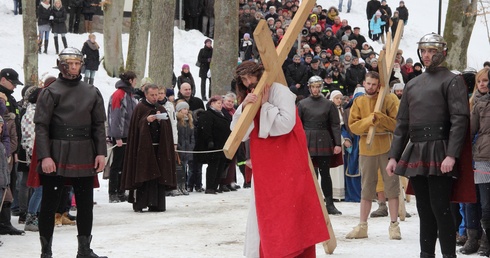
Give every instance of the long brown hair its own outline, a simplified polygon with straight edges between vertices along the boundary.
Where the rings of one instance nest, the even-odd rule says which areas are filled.
[[[240,76],[249,75],[257,77],[258,82],[259,81],[264,71],[264,70],[263,66],[258,64],[253,61],[245,61],[239,65],[236,69],[235,73],[236,87],[236,91],[237,95],[238,103],[241,103],[245,98],[248,93],[248,89],[243,83]]]

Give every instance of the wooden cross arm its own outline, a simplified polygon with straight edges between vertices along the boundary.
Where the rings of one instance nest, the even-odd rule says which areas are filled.
[[[269,60],[264,63],[265,71],[253,92],[260,97],[256,103],[247,105],[240,118],[224,146],[223,150],[226,157],[230,159],[233,157],[255,116],[260,106],[262,94],[264,88],[266,84],[272,84],[278,77],[277,73],[280,71],[282,74],[282,65],[293,45],[305,22],[308,17],[310,12],[316,4],[315,0],[304,0],[287,30],[277,49],[263,49],[264,53],[271,52],[275,50],[277,57],[271,61]],[[265,21],[261,21],[256,29],[264,33],[265,29],[264,30]],[[262,48],[259,42],[257,42],[257,48]],[[279,80],[284,77],[279,76]],[[256,35],[254,31],[254,37]]]

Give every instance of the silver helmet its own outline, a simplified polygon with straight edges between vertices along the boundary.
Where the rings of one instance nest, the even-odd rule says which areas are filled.
[[[419,44],[418,49],[426,48],[435,49],[442,52],[447,50],[447,43],[442,36],[439,35],[435,33],[430,33],[425,35],[417,42],[418,46]]]
[[[323,79],[319,76],[312,76],[308,81],[308,86],[310,86],[314,84],[323,84]]]
[[[442,36],[435,33],[430,33],[425,35],[417,42],[418,46],[418,51],[417,53],[419,57],[421,64],[425,65],[422,59],[422,49],[434,49],[438,52],[432,56],[432,60],[430,64],[427,68],[430,71],[434,69],[443,63],[447,54],[447,43]]]
[[[83,60],[83,55],[80,50],[77,49],[72,47],[68,47],[68,48],[63,49],[60,53],[57,61],[59,70],[64,76],[65,77],[71,79],[75,79],[79,77],[81,72],[81,68],[78,73],[77,75],[69,73],[69,69],[68,65],[67,60],[76,60],[80,61],[83,66],[84,61]]]

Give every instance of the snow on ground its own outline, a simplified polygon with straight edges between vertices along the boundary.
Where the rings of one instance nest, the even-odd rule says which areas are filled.
[[[241,189],[236,192],[214,195],[206,195],[194,192],[187,196],[167,198],[167,211],[163,213],[134,213],[129,203],[108,204],[107,181],[101,180],[101,188],[95,190],[94,225],[92,246],[96,253],[114,258],[129,257],[242,257],[245,227],[249,203],[250,189]],[[342,202],[335,204],[344,215],[331,217],[338,244],[333,257],[418,257],[419,252],[418,239],[418,218],[416,214],[415,200],[407,204],[407,209],[413,216],[400,224],[403,239],[400,241],[388,240],[388,218],[369,219],[369,238],[364,240],[346,240],[345,236],[358,222],[359,204]],[[0,27],[0,68],[11,67],[19,72],[21,81],[23,81],[23,54],[22,20],[21,16],[14,16],[11,11],[13,5],[11,0],[0,0],[0,16],[3,26]],[[400,48],[404,50],[404,58],[412,57],[417,63],[416,43],[424,34],[437,31],[437,1],[411,0],[405,2],[411,14]],[[194,66],[199,49],[203,46],[205,37],[197,31],[188,32],[176,30],[174,43],[175,57],[174,72],[179,75],[182,64],[189,64],[194,77],[198,79],[198,68]],[[40,252],[38,233],[27,232],[25,236],[1,236],[0,257],[18,257],[23,258],[38,257]],[[486,36],[486,29],[479,17],[470,44],[468,66],[480,69],[484,61],[489,60],[489,46]],[[53,246],[54,257],[75,257],[77,245],[75,226],[64,226],[55,230]],[[341,13],[341,17],[349,20],[350,25],[361,27],[361,32],[366,36],[367,26],[365,14],[365,1],[354,1],[351,13]],[[54,45],[51,39],[48,55],[42,54],[39,59],[39,75],[46,73],[57,76]],[[117,79],[107,76],[102,67],[96,75],[95,83],[102,93],[106,102],[114,90],[114,85]],[[76,35],[68,33],[67,37],[69,46],[80,47],[87,38],[87,34]],[[320,0],[317,2],[327,8],[338,1]],[[317,245],[317,257],[330,257],[324,253],[321,245]],[[123,34],[123,48],[127,50],[128,34]],[[394,11],[399,1],[389,0],[388,3]],[[98,43],[103,47],[103,35],[96,33]],[[12,217],[12,223],[18,228],[24,227],[17,224],[17,217]],[[447,0],[443,0],[443,16],[447,7]],[[20,99],[20,87],[14,94]],[[375,49],[379,50],[381,46],[374,42]],[[196,85],[199,89],[200,80],[196,79]],[[240,185],[244,180],[238,175]],[[373,210],[377,206],[373,202]]]

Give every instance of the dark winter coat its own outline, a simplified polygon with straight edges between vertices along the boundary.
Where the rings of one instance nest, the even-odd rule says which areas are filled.
[[[97,6],[93,6],[93,4],[98,4],[98,1],[96,0],[84,0],[83,5],[82,13],[85,14],[94,14],[96,11]]]
[[[285,74],[286,80],[288,84],[288,86],[293,86],[297,84],[302,84],[300,85],[305,86],[307,82],[308,78],[308,68],[306,65],[299,63],[293,63],[287,67]]]
[[[221,111],[218,111],[210,108],[202,113],[199,118],[198,123],[197,130],[198,130],[197,134],[198,136],[196,140],[196,150],[205,151],[222,149],[230,134],[231,133],[230,126],[231,121],[224,116]],[[197,159],[206,164],[210,159],[226,159],[223,152],[214,152],[216,153],[199,154]]]
[[[408,20],[409,16],[409,12],[407,8],[405,7],[407,6],[402,6],[404,7],[397,7],[396,9],[399,13],[399,18],[404,21]]]
[[[359,64],[358,65],[354,65],[350,64],[352,65],[347,69],[345,77],[346,81],[347,91],[349,95],[352,95],[355,89],[358,84],[362,85],[364,79],[366,74],[366,69]]]
[[[244,61],[249,60],[251,60],[253,57],[253,51],[254,43],[252,39],[250,39],[246,41],[243,39],[241,39],[239,48],[244,54],[243,59]]]
[[[87,40],[84,44],[82,48],[82,53],[85,57],[84,61],[85,69],[93,71],[97,71],[100,63],[99,58],[100,58],[99,53],[99,46],[93,43],[89,40]]]
[[[71,7],[81,7],[83,6],[83,2],[85,1],[81,0],[70,0],[69,5]]]
[[[214,19],[214,12],[215,0],[204,0],[204,2],[203,15],[209,17],[213,17]]]
[[[38,6],[36,16],[37,16],[38,26],[51,24],[49,19],[51,15],[51,7],[50,7],[47,9],[41,4]]]
[[[360,34],[356,36],[353,32],[349,37],[349,40],[351,40],[355,39],[357,41],[356,50],[357,48],[360,52],[362,49],[362,44],[366,42],[366,40],[364,36]]]
[[[63,34],[67,33],[66,23],[67,14],[66,10],[62,5],[60,9],[54,8],[52,8],[52,12],[51,12],[54,18],[52,21],[52,32],[55,33],[59,34]]]
[[[329,36],[325,36],[322,41],[321,46],[322,44],[322,49],[329,49],[333,51],[335,47],[335,45],[339,44],[341,42],[338,39],[333,36],[327,37]]]
[[[317,70],[315,70],[309,66],[308,73],[308,74],[307,78],[311,78],[313,76],[319,76],[323,79],[325,79],[327,75],[327,73],[326,69],[325,69],[320,66],[319,67]]]
[[[177,85],[179,92],[181,87],[182,83],[188,83],[191,85],[192,95],[192,96],[194,95],[196,90],[195,89],[195,83],[192,75],[190,72],[186,73],[185,74],[182,70],[181,74],[182,75],[177,78]]]
[[[377,0],[371,0],[367,3],[366,10],[366,14],[367,20],[370,20],[376,12],[381,7],[381,3]]]
[[[184,3],[184,14],[190,17],[199,17],[201,14],[203,10],[203,0],[185,0]]]
[[[199,52],[198,56],[198,60],[200,63],[199,77],[202,78],[207,78],[207,74],[210,68],[210,64],[213,52],[213,47],[209,48],[205,46]]]
[[[194,111],[199,109],[203,109],[204,111],[205,107],[203,101],[199,98],[191,96],[188,100],[185,99],[179,91],[178,95],[178,99],[175,100],[175,104],[176,103],[181,99],[186,101],[189,105],[189,109],[190,111]]]
[[[116,90],[111,96],[109,100],[107,116],[108,120],[108,126],[107,135],[115,139],[120,139],[128,137],[130,122],[133,112],[137,104],[137,100],[133,97],[132,86],[125,82],[120,80],[115,84]]]

